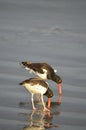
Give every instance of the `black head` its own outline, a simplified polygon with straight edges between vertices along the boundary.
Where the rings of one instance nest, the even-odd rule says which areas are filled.
[[[62,83],[62,81],[61,77],[55,74],[52,78],[52,80],[59,84],[60,83]]]
[[[49,98],[53,97],[53,93],[51,89],[49,87],[48,89],[44,95],[48,97]]]

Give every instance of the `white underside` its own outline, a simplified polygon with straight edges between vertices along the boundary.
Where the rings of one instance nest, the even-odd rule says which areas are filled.
[[[44,73],[43,74],[36,72],[31,69],[30,69],[27,67],[24,68],[30,72],[30,73],[34,73],[35,74],[41,78],[45,80],[47,79],[47,70],[46,69],[42,69]]]
[[[48,89],[38,84],[34,85],[33,86],[29,84],[26,84],[24,85],[27,90],[31,93],[35,94],[39,94],[37,93],[44,95],[42,94],[46,93],[47,90]]]
[[[45,73],[42,74],[37,72],[35,73],[40,77],[45,80],[47,79],[47,74]]]
[[[25,69],[29,71],[31,73],[35,72],[33,70],[28,68],[29,67],[25,67]]]

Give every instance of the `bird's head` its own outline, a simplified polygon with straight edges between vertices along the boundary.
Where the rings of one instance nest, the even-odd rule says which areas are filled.
[[[46,95],[48,98],[48,109],[50,109],[51,103],[51,98],[53,97],[53,93],[51,89],[49,87],[44,95]]]

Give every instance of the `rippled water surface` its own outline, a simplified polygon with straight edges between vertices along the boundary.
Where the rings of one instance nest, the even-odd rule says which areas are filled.
[[[55,130],[55,129],[62,130],[68,130],[66,129],[75,130],[86,130],[86,0],[30,0],[0,0],[0,130],[40,130],[46,129]],[[30,74],[20,66],[20,62],[26,60],[34,62],[47,62],[52,65],[56,70],[57,68],[57,73],[62,77],[63,81],[63,91],[62,102],[59,106],[57,103],[58,97],[56,83],[52,82],[53,81],[48,81],[54,93],[54,97],[52,98],[51,111],[45,113],[42,111],[42,107],[41,102],[35,102],[36,107],[38,107],[38,111],[33,111],[32,109],[30,97],[31,96],[22,86],[18,86],[21,81],[34,76],[33,74]],[[44,97],[45,102],[48,100]]]

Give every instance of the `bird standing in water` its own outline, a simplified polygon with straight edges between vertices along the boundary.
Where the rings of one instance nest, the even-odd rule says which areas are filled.
[[[34,97],[33,99],[34,95],[35,94],[40,94],[41,96],[42,103],[44,108],[44,111],[49,111],[50,108],[51,98],[53,95],[52,91],[51,90],[48,86],[48,83],[43,80],[39,78],[31,78],[26,80],[21,82],[20,85],[25,86],[25,87],[32,95],[31,99],[32,103],[32,104],[33,109],[36,109],[34,105]],[[45,107],[44,98],[43,100],[43,95],[44,95],[48,97],[48,108]]]
[[[54,69],[48,64],[46,63],[32,63],[28,61],[24,61],[26,62],[21,62],[21,63],[25,68],[27,70],[31,73],[33,73],[37,75],[39,77],[44,80],[48,80],[46,79],[52,80],[58,84],[57,88],[58,88],[59,95],[62,95],[62,84],[61,86],[62,81],[61,77],[55,73]]]

